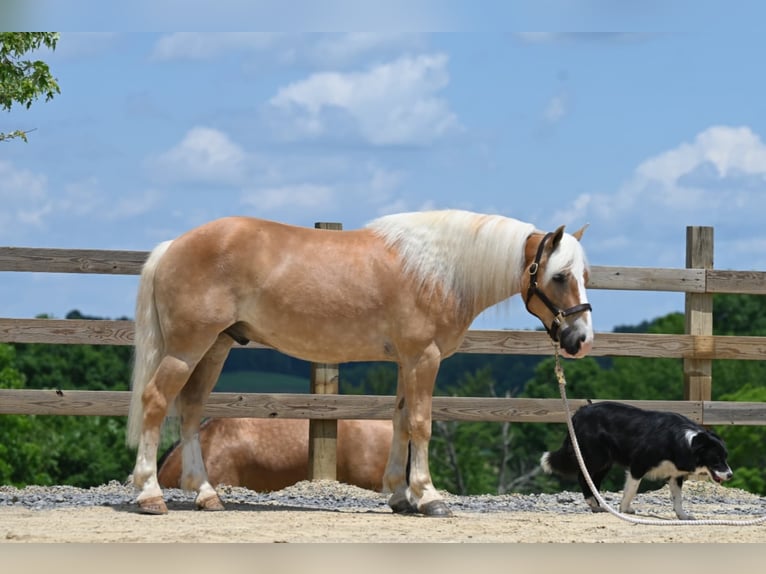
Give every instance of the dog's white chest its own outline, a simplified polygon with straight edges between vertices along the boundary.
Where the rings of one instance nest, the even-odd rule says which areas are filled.
[[[687,475],[688,472],[679,470],[673,462],[666,460],[660,462],[657,466],[647,472],[646,477],[651,480],[663,480],[674,477]]]

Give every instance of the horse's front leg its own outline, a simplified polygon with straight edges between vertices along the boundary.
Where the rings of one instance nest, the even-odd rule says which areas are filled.
[[[407,464],[409,457],[409,448],[408,407],[404,393],[404,385],[402,375],[402,368],[400,364],[398,374],[396,400],[393,417],[393,435],[387,463],[382,482],[384,492],[390,492],[389,506],[397,513],[411,513],[418,511],[411,506],[407,497]]]
[[[433,389],[441,358],[441,352],[433,343],[423,353],[412,365],[400,365],[401,376],[398,387],[404,387],[402,392],[406,409],[400,409],[408,431],[410,451],[409,460],[410,464],[409,485],[404,491],[409,508],[428,516],[451,516],[451,512],[434,486],[431,479],[428,456],[431,433],[431,413]],[[399,459],[406,465],[406,446],[401,439],[397,446],[405,452]],[[394,502],[401,506],[396,490],[389,504],[395,511]]]

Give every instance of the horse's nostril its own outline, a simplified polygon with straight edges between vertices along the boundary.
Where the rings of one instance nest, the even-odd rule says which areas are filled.
[[[580,335],[579,340],[580,342],[584,342],[586,340],[586,336],[584,333]]]

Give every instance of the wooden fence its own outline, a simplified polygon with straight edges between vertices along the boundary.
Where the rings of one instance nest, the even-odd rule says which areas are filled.
[[[680,335],[620,333],[597,333],[591,356],[622,356],[656,358],[680,358],[684,360],[684,401],[625,401],[639,406],[679,412],[702,424],[766,425],[766,404],[711,401],[713,359],[763,360],[766,356],[766,336],[713,336],[712,297],[714,293],[766,294],[766,272],[713,270],[713,229],[709,227],[687,227],[686,269],[592,266],[587,288],[594,289],[685,292],[686,334]],[[318,420],[391,418],[394,400],[391,396],[345,396],[337,394],[337,385],[327,394],[212,393],[205,411],[205,416],[228,417],[299,418]],[[139,274],[148,252],[130,251],[0,247],[0,271],[114,274]],[[0,319],[0,342],[114,345],[133,345],[133,321],[109,320]],[[0,390],[0,414],[127,415],[129,392],[50,390]],[[564,409],[559,399],[435,397],[433,403],[434,420],[533,422],[564,422]],[[550,355],[553,349],[546,333],[539,331],[469,331],[458,352],[492,354]],[[332,386],[333,373],[312,368]],[[584,401],[573,400],[573,408]],[[264,348],[251,342],[248,347]]]

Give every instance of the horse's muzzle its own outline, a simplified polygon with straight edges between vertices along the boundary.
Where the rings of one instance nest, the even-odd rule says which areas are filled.
[[[559,343],[561,348],[568,357],[581,357],[585,355],[590,351],[591,343],[588,339],[588,334],[578,327],[566,326],[561,332],[559,336]]]

